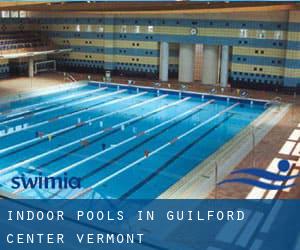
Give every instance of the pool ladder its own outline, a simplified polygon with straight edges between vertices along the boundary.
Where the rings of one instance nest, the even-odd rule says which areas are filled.
[[[156,89],[157,96],[160,96],[160,91],[161,83],[159,82],[155,82],[153,83],[152,84],[154,89]]]
[[[266,107],[273,105],[271,106],[276,106],[280,109],[282,101],[282,98],[277,96],[277,97],[274,98],[270,101],[266,103],[265,102],[264,108],[268,108]]]
[[[72,75],[68,73],[64,73],[64,81],[66,81],[77,82],[77,81]]]

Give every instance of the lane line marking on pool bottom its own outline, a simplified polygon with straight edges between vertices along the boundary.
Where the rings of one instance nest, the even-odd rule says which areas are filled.
[[[39,111],[34,113],[26,114],[24,116],[15,118],[0,122],[0,125],[5,125],[5,124],[14,122],[28,118],[34,116],[48,113],[54,111],[70,107],[80,104],[96,100],[101,97],[101,95],[99,96],[95,96],[91,97],[81,100],[74,100],[74,102],[60,105],[59,106],[44,110]],[[101,92],[107,89],[106,87],[98,89],[93,93],[97,92]]]
[[[19,112],[21,112],[26,110],[30,110],[30,108],[35,108],[35,107],[44,105],[44,104],[52,101],[46,101],[44,102],[38,103],[22,106],[24,107],[21,107],[9,110],[9,112],[0,112],[0,119],[5,118],[7,118],[20,113],[16,113]],[[75,87],[77,88],[71,89],[73,88],[67,89],[66,88],[67,92],[69,89],[70,91],[75,89],[80,88],[87,86],[88,85],[83,85],[81,86],[79,85]],[[32,99],[35,98],[41,97],[44,95],[38,95],[40,96],[31,97]],[[16,100],[14,101],[18,101],[20,100]],[[51,94],[52,93],[48,94],[51,95]],[[58,101],[56,100],[57,101],[53,101],[54,102]]]
[[[94,90],[88,90],[77,93],[76,92],[72,94],[68,93],[69,90],[66,90],[68,95],[54,100],[50,99],[50,100],[33,104],[23,106],[18,108],[12,109],[10,113],[6,113],[5,116],[1,117],[0,118],[10,118],[17,115],[20,115],[26,112],[34,111],[43,107],[47,107],[48,106],[53,105],[58,102],[56,101],[61,101],[66,100],[70,98],[76,97],[76,95],[79,95],[84,93],[86,94],[89,92],[96,91]],[[83,86],[79,86],[76,88],[80,88],[84,87],[84,85]],[[70,93],[72,89],[70,89]],[[36,96],[39,97],[41,96]]]
[[[189,100],[192,97],[186,97],[186,98],[163,106],[159,108],[149,112],[145,114],[128,120],[121,123],[115,125],[109,128],[109,131],[121,128],[123,125],[132,123],[133,122],[137,121],[150,116],[166,109],[177,105]],[[18,167],[20,166],[15,166],[16,164],[14,165],[9,167],[5,169],[0,170],[0,175],[4,170],[4,174],[5,173]],[[88,136],[89,138],[92,136],[99,135],[104,133],[108,130],[104,128],[104,130]],[[76,143],[83,141],[81,140],[86,140],[87,137],[79,139],[73,142],[72,141],[72,145]],[[61,171],[61,170],[58,171],[50,175],[49,176],[49,177],[53,177],[59,175]],[[64,146],[57,148],[50,153],[52,153],[62,149],[62,147],[63,147],[67,146],[65,144]],[[13,193],[15,194],[23,191],[24,189],[20,190],[17,190]],[[44,152],[43,156],[48,155],[49,151],[45,153]],[[36,158],[40,157],[40,155],[35,157]],[[25,164],[23,163],[23,161],[21,165]],[[157,97],[155,98],[159,98],[161,97]],[[69,168],[70,166],[66,167]]]
[[[181,118],[183,118],[191,113],[196,112],[196,111],[201,109],[210,104],[214,101],[210,100],[195,107],[183,113],[176,116],[171,119],[161,123],[144,131],[140,132],[139,133],[120,142],[111,146],[108,148],[102,151],[85,158],[84,159],[64,168],[50,175],[50,177],[54,177],[59,175],[76,167],[93,159],[98,157],[103,154],[108,152],[121,146],[151,132],[170,123],[172,123]]]
[[[60,105],[60,106],[64,104],[58,102],[69,100],[67,99],[77,98],[81,96],[88,96],[95,93],[102,91],[108,88],[100,88],[98,89],[83,91],[69,95],[63,97],[55,100],[56,101],[47,101],[31,105],[13,110],[15,112],[13,112],[2,118],[10,118],[24,114],[29,112],[33,112],[39,110],[44,109],[48,107]],[[2,123],[5,120],[1,120]]]
[[[102,115],[89,120],[84,121],[79,123],[77,123],[68,127],[63,128],[59,130],[53,131],[43,135],[42,137],[38,137],[33,139],[22,142],[19,143],[11,146],[9,146],[0,150],[0,154],[4,153],[6,152],[17,148],[37,141],[46,140],[48,136],[52,136],[52,137],[63,132],[65,132],[74,128],[79,128],[89,123],[105,117],[106,113],[105,115]],[[123,101],[130,99],[146,94],[146,92],[142,92],[136,95],[130,96],[110,101],[101,105],[101,107],[107,106]]]
[[[166,97],[168,95],[161,95],[163,96],[153,98],[143,102],[139,103],[133,105],[120,110],[111,112],[85,121],[80,123],[80,125],[76,124],[64,128],[56,131],[51,132],[45,135],[41,138],[35,138],[13,146],[9,148],[4,149],[7,150],[11,150],[21,146],[24,146],[28,144],[43,140],[47,140],[48,136],[52,136],[53,137],[61,133],[66,132],[75,128],[80,128],[91,123],[109,116],[129,110],[137,107]],[[45,156],[46,153],[48,155],[59,150],[63,147],[68,147],[70,143],[55,149],[56,151],[52,150],[36,156],[25,160],[10,166],[17,166],[25,164],[41,158]],[[109,105],[117,103],[126,100],[130,99],[147,94],[147,92],[142,92],[140,93],[132,96],[128,96],[123,98],[111,101],[108,103],[105,105]],[[84,141],[84,138],[79,139]],[[75,145],[77,143],[78,139],[76,141]],[[94,134],[89,135],[90,136]],[[2,171],[1,169],[0,172]]]
[[[80,84],[82,85],[77,84],[79,85],[69,86],[64,86],[62,89],[49,91],[43,91],[37,95],[31,96],[29,96],[20,100],[20,99],[11,100],[6,102],[13,102],[22,101],[35,98],[37,97],[48,96],[46,95],[56,94],[64,91],[73,90],[78,88],[82,88],[83,87],[88,86],[88,84]],[[0,112],[0,115],[4,115],[11,114],[12,111],[18,110],[21,108],[16,108],[18,109],[9,110]],[[3,103],[0,102],[0,105],[6,104],[5,102]],[[28,107],[29,106],[33,106],[31,105],[26,105],[28,106],[24,106],[24,108]],[[38,104],[33,104],[33,105],[37,105]],[[66,83],[65,85],[67,85]]]
[[[49,156],[49,155],[58,151],[79,143],[83,141],[99,135],[105,133],[107,130],[107,128],[100,131],[81,138],[69,143],[56,148],[52,150],[46,152],[25,160],[4,168],[0,170],[0,174],[2,174],[19,167],[27,163],[29,163],[35,160],[41,159],[42,157]],[[164,98],[169,95],[163,95],[159,97],[158,97],[139,103],[135,104],[132,106],[124,108],[124,109],[105,114],[97,118],[91,119],[94,120],[98,120],[111,115],[135,108],[160,99]],[[108,129],[110,130],[115,128],[120,127],[125,123],[130,123],[138,119],[141,119],[139,115],[138,117],[133,118],[121,123],[117,124],[110,128]],[[73,125],[67,128],[68,129],[77,127],[77,125]],[[36,138],[30,141],[31,144],[34,140],[40,140],[40,138]],[[139,93],[139,94],[135,95],[135,98],[137,95],[139,96],[144,94],[146,93]],[[168,105],[162,106],[166,108],[170,106],[170,104],[166,104]],[[82,124],[88,125],[87,124],[91,121],[87,121]],[[121,100],[115,100],[111,102],[117,103],[115,102]],[[128,97],[133,98],[134,96],[130,96],[125,98],[130,98]],[[149,111],[148,116],[151,115]],[[155,110],[158,112],[160,111]],[[153,113],[153,111],[150,112]]]
[[[22,129],[17,131],[13,131],[4,135],[1,136],[3,137],[8,136],[14,134],[18,132],[21,132],[29,129],[38,127],[54,121],[59,120],[83,113],[89,111],[96,109],[103,106],[104,105],[106,105],[106,103],[101,103],[93,105],[92,105],[88,107],[80,109],[76,111],[72,112],[62,115],[50,118],[41,122],[36,123],[22,128]],[[126,92],[128,90],[119,90],[121,91],[117,91],[99,96],[98,97],[97,99],[101,99],[112,96],[122,93]],[[0,152],[1,154],[1,149]]]
[[[71,196],[69,199],[75,199],[94,189],[108,181],[113,178],[119,175],[125,171],[131,168],[152,156],[158,153],[162,150],[173,144],[172,140],[170,141],[151,152],[149,152],[148,156],[144,156],[124,167],[112,174],[97,182],[91,186],[86,188]],[[189,135],[200,128],[211,122],[230,110],[231,110],[240,105],[240,103],[236,103],[218,113],[207,120],[201,123],[189,130],[182,134],[178,136],[177,137],[177,141]]]

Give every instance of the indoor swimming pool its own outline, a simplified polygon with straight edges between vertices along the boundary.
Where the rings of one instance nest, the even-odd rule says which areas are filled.
[[[82,198],[156,198],[196,167],[246,127],[266,110],[266,103],[262,101],[188,92],[178,92],[171,90],[116,84],[90,82],[72,85],[64,90],[3,103],[0,108],[0,175],[1,191],[25,198],[65,198],[69,199]],[[80,188],[70,188],[62,184],[45,188],[40,181],[44,177],[60,182],[74,177],[80,179]]]

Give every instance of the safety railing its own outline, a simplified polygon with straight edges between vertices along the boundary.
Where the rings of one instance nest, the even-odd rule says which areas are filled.
[[[69,73],[64,73],[64,81],[67,82],[71,81],[72,82],[76,82],[78,81],[74,78],[76,77],[74,77]]]
[[[270,106],[277,106],[280,110],[282,103],[282,98],[277,96],[278,97],[276,97],[270,101],[266,103],[265,102],[264,108],[266,108]]]

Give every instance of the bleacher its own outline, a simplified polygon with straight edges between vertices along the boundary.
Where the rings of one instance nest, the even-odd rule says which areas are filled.
[[[52,49],[54,49],[54,47],[49,41],[42,37],[41,33],[37,32],[27,31],[29,32],[16,32],[12,33],[6,32],[8,33],[2,33],[0,36],[0,54],[21,53],[25,52],[38,51],[42,51]]]

